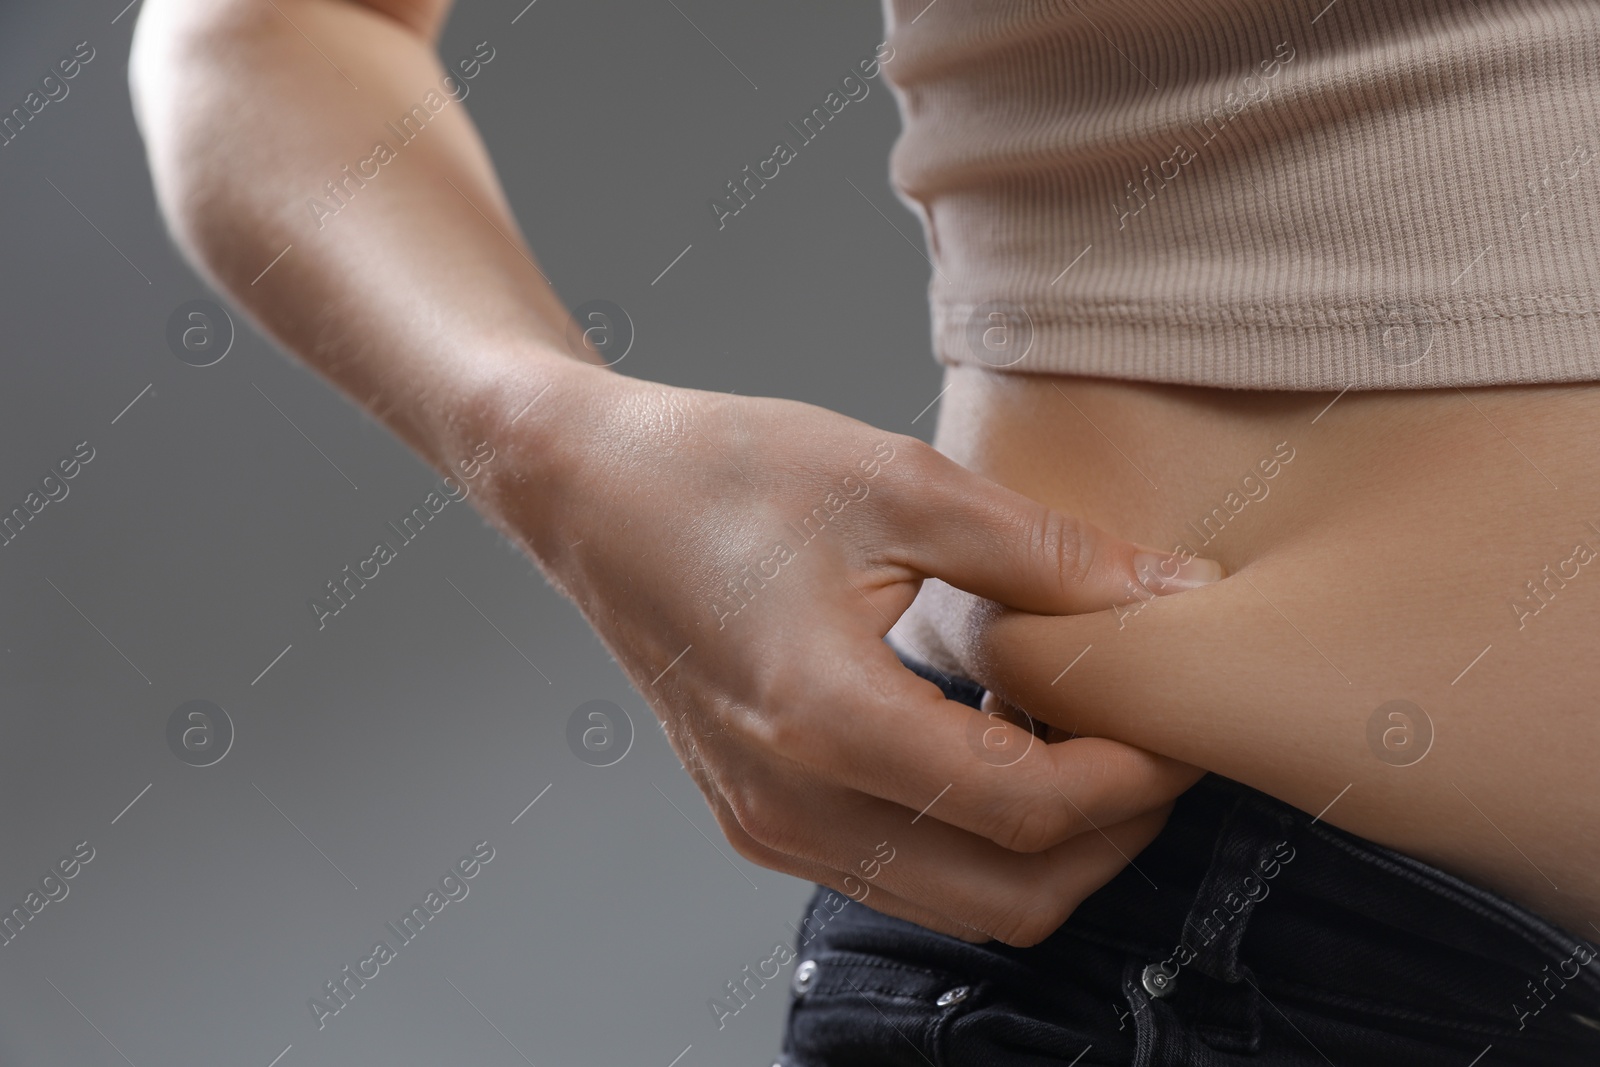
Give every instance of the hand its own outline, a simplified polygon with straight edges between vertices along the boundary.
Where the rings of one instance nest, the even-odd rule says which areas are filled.
[[[1028,734],[957,703],[903,667],[882,639],[928,577],[1029,612],[1061,614],[1098,610],[1133,599],[1131,582],[1170,592],[1212,577],[1204,561],[1156,570],[1164,559],[987,481],[920,443],[802,403],[667,388],[576,364],[547,399],[543,455],[507,426],[490,496],[499,522],[526,544],[558,587],[575,601],[656,713],[734,848],[751,861],[832,887],[888,913],[964,939],[1026,945],[1042,940],[1159,831],[1171,800],[1199,773],[1181,764],[1099,737],[1028,746]],[[1006,767],[983,757],[986,729],[1014,730],[1021,757]]]

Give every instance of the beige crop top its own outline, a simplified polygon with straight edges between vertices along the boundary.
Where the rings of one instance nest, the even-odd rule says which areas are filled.
[[[929,287],[936,355],[943,363],[1253,389],[1411,388],[1600,380],[1600,0],[885,0],[889,47],[882,68],[899,101],[904,126],[890,159],[896,191],[921,215],[934,272]]]

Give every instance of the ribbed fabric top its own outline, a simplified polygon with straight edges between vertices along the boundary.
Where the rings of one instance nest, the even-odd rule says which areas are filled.
[[[937,358],[1004,369],[1255,389],[1415,388],[1600,379],[1600,3],[1595,0],[930,0],[884,0],[892,54],[882,68],[900,103],[904,127],[891,156],[891,179],[902,198],[921,214],[934,269],[929,288]]]

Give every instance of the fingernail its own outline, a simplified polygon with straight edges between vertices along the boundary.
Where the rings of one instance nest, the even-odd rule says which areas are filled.
[[[1157,594],[1172,593],[1196,588],[1222,580],[1226,573],[1219,561],[1197,557],[1183,559],[1178,555],[1149,552],[1140,552],[1135,555],[1133,561],[1135,573],[1144,587]]]

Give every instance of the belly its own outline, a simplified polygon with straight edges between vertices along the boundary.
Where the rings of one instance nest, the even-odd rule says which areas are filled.
[[[1241,392],[952,368],[936,442],[942,452],[994,480],[1127,538],[1219,559],[1231,575],[1215,587],[1084,616],[1049,617],[994,610],[930,582],[900,629],[937,645],[961,670],[1061,728],[1119,738],[1236,778],[1314,813],[1331,803],[1326,820],[1454,871],[1585,933],[1600,919],[1600,728],[1593,707],[1600,688],[1600,384],[1336,394]]]

